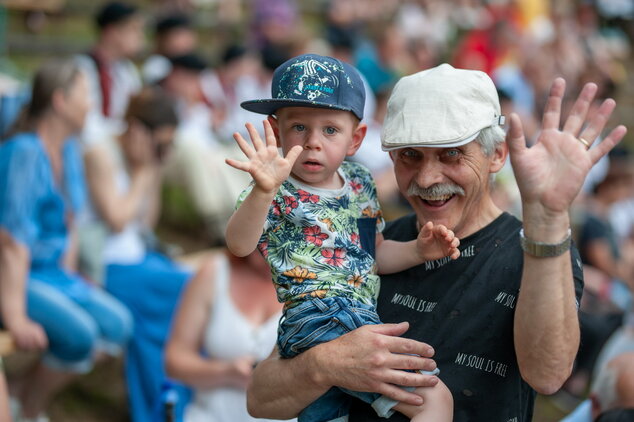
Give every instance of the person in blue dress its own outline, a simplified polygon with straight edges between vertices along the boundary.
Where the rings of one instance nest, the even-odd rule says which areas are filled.
[[[69,140],[82,129],[89,106],[86,76],[69,60],[55,60],[46,63],[38,70],[33,80],[31,100],[26,106],[11,132],[0,144],[0,315],[3,327],[9,331],[20,350],[44,350],[43,357],[27,376],[15,384],[16,397],[21,404],[22,420],[43,422],[48,420],[43,414],[51,397],[78,374],[91,370],[96,357],[101,354],[116,355],[124,349],[132,332],[132,318],[126,307],[109,294],[80,277],[75,271],[76,255],[74,227],[86,198],[81,157],[76,141]]]

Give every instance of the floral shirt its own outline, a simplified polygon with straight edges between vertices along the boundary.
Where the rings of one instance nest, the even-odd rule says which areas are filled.
[[[345,183],[339,190],[327,190],[308,186],[292,178],[283,183],[272,202],[258,247],[269,264],[279,300],[288,308],[299,304],[304,298],[342,296],[371,305],[375,304],[379,288],[379,283],[374,256],[376,233],[382,231],[384,222],[377,198],[374,182],[368,170],[356,163],[344,162],[338,170]],[[238,207],[251,190],[252,185],[243,192],[238,200]]]

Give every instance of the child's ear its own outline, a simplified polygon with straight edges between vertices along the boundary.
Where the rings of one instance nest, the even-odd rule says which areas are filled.
[[[353,156],[360,147],[365,136],[367,132],[367,125],[363,123],[359,123],[353,132],[352,137],[352,141],[349,146],[347,153],[347,156]]]
[[[276,117],[270,114],[267,118],[273,130],[274,134],[276,138],[277,146],[279,148],[281,148],[280,138],[279,134],[279,130],[278,121]]]

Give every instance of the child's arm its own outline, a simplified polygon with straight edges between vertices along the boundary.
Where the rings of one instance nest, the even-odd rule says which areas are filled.
[[[405,242],[400,242],[388,240],[384,240],[381,234],[377,235],[376,254],[376,259],[379,274],[388,274],[398,272],[430,260],[437,259],[448,256],[452,259],[456,259],[460,256],[459,245],[459,240],[452,231],[447,229],[444,225],[434,225],[430,220],[422,227],[416,240]]]
[[[228,223],[226,231],[226,240],[227,246],[232,253],[238,256],[245,256],[254,251],[261,236],[271,202],[281,185],[287,178],[295,161],[302,150],[302,146],[295,146],[290,150],[285,158],[279,154],[275,135],[269,122],[265,120],[264,125],[266,144],[262,141],[256,129],[248,122],[246,126],[250,136],[253,146],[249,145],[239,133],[234,133],[234,138],[249,161],[239,161],[231,159],[225,159],[226,163],[235,168],[249,173],[255,182],[252,190],[231,217]]]

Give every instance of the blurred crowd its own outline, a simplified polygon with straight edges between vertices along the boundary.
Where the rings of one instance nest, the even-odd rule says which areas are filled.
[[[571,93],[590,81],[598,84],[597,105],[605,98],[622,99],[629,82],[630,51],[634,32],[634,2],[614,0],[392,0],[323,0],[315,2],[292,0],[175,0],[144,4],[102,1],[93,18],[97,41],[84,52],[42,64],[26,86],[10,83],[6,74],[0,86],[0,302],[2,327],[12,335],[19,350],[45,351],[36,366],[7,384],[14,420],[8,414],[9,404],[0,397],[0,420],[47,421],[46,410],[57,391],[107,357],[125,354],[125,373],[131,419],[136,422],[166,420],[165,410],[186,414],[186,422],[202,420],[211,413],[226,421],[248,420],[243,397],[252,366],[272,349],[280,308],[259,255],[238,259],[221,252],[197,266],[184,267],[174,259],[174,250],[154,235],[162,208],[174,207],[174,190],[200,223],[198,233],[208,247],[223,247],[225,226],[240,193],[250,182],[247,174],[228,167],[223,160],[241,155],[232,137],[236,131],[246,134],[245,122],[261,127],[262,117],[240,108],[241,101],[270,97],[272,71],[289,58],[306,52],[328,55],[357,66],[366,86],[365,122],[369,129],[360,151],[352,158],[368,167],[376,179],[379,197],[389,220],[408,211],[399,195],[388,155],[380,149],[381,124],[392,87],[400,77],[447,62],[457,67],[486,71],[496,83],[504,114],[519,113],[530,145],[553,78],[563,76]],[[628,145],[619,148],[593,169],[575,206],[573,234],[585,268],[585,290],[581,308],[582,343],[573,375],[553,400],[567,413],[587,397],[599,414],[614,407],[634,407],[632,383],[618,390],[615,370],[632,373],[633,358],[623,365],[618,356],[634,350],[634,318],[631,293],[634,288],[634,168]],[[204,55],[206,40],[200,37],[199,8],[215,10],[218,28],[242,27],[210,56]],[[496,198],[501,208],[519,216],[517,190],[510,167],[496,176]],[[179,394],[181,405],[191,399],[186,409],[168,406],[170,393]]]

